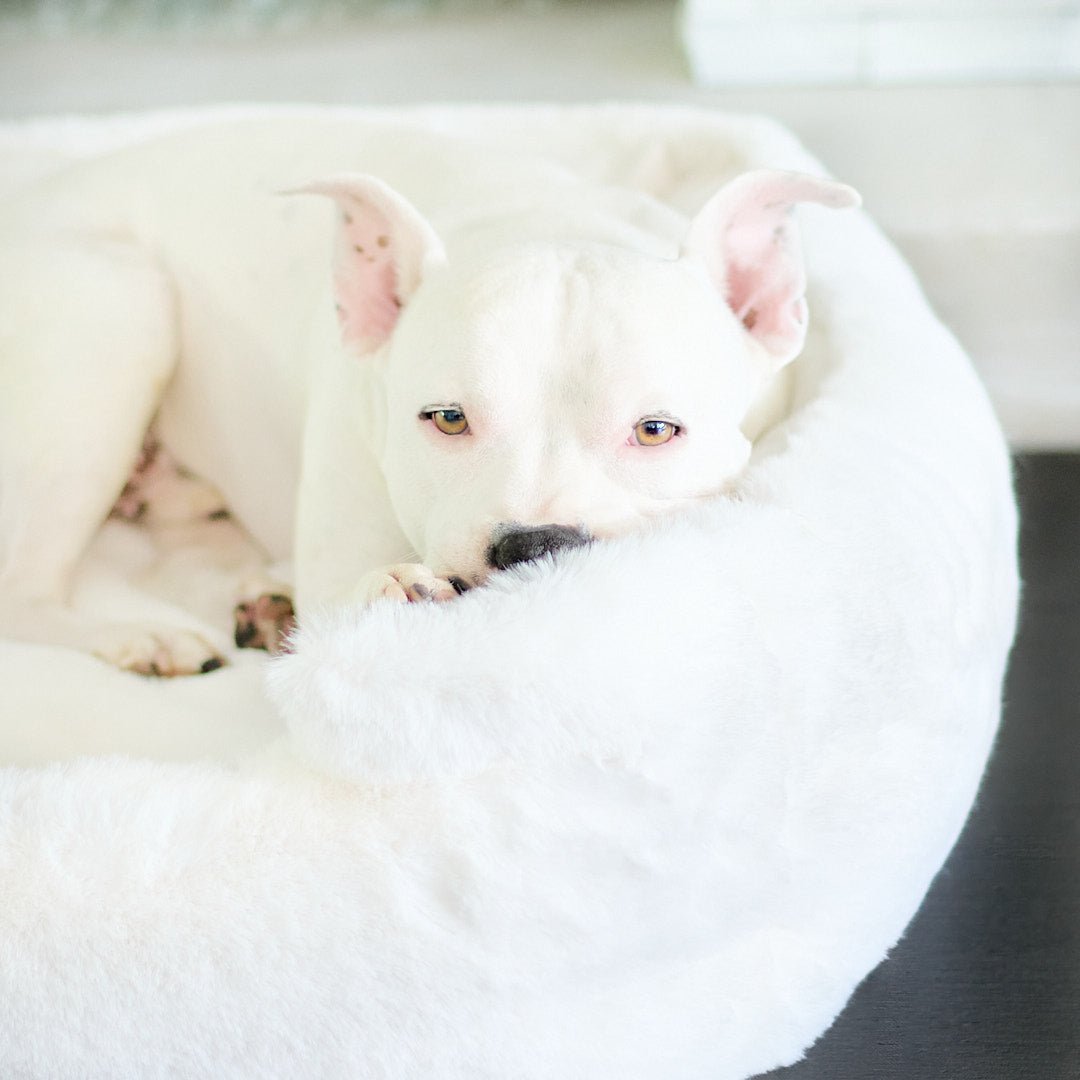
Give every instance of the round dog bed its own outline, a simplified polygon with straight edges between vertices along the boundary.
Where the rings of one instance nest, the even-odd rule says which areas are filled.
[[[798,1058],[902,933],[963,825],[993,740],[1016,608],[1015,515],[1005,446],[984,394],[957,343],[933,316],[908,268],[863,214],[822,215],[803,213],[812,325],[791,417],[760,442],[738,491],[638,534],[513,571],[452,603],[329,613],[302,626],[295,653],[270,664],[269,686],[282,734],[261,695],[259,661],[179,685],[146,683],[58,650],[2,644],[7,767],[0,771],[0,1072],[7,1076],[318,1076],[450,1078],[742,1078]],[[788,134],[765,121],[638,107],[408,111],[401,119],[540,148],[595,175],[637,185],[687,211],[734,171],[757,164],[821,172]],[[89,147],[200,116],[12,128],[2,136],[7,154],[90,133]],[[113,743],[78,733],[100,718]]]

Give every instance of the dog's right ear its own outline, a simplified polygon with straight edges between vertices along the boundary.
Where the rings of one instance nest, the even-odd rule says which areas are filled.
[[[366,353],[378,347],[391,335],[400,311],[420,283],[430,266],[445,259],[444,247],[432,227],[413,205],[382,181],[368,175],[346,174],[323,179],[292,190],[288,194],[310,193],[326,195],[335,201],[339,212],[333,272],[337,310],[344,343]]]
[[[798,173],[764,169],[741,174],[721,188],[693,219],[684,246],[684,255],[703,262],[712,280],[752,340],[762,349],[771,373],[793,359],[802,348],[807,328],[806,278],[793,211],[797,203],[814,202],[835,209],[858,206],[862,200],[854,189],[832,180]]]

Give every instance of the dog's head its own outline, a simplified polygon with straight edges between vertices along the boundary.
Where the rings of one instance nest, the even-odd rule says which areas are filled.
[[[763,386],[802,349],[806,328],[805,279],[791,209],[800,200],[842,207],[857,203],[855,192],[839,183],[790,173],[763,171],[744,174],[723,187],[692,220],[681,249],[665,258],[605,244],[528,243],[448,254],[430,224],[400,195],[370,176],[337,177],[309,187],[334,199],[340,212],[334,280],[342,337],[355,362],[373,364],[383,396],[381,421],[371,435],[399,522],[420,558],[438,573],[476,582],[495,569],[562,547],[624,532],[640,522],[725,489],[747,461],[751,446],[740,426]]]

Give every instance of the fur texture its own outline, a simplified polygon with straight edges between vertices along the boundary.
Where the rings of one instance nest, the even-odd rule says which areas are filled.
[[[328,612],[302,627],[295,654],[273,661],[269,685],[285,734],[258,705],[254,663],[207,677],[199,687],[153,687],[58,649],[0,646],[6,756],[32,765],[0,770],[0,1073],[13,1076],[321,1076],[457,1078],[742,1078],[799,1057],[903,931],[966,818],[993,740],[1016,608],[1015,511],[1003,438],[961,348],[933,316],[906,266],[864,216],[803,215],[812,320],[808,349],[796,366],[798,408],[759,444],[740,490],[638,535],[569,552],[556,564],[522,568],[449,604]],[[509,132],[594,171],[664,179],[673,204],[688,203],[734,160],[813,172],[821,168],[770,123],[629,107],[612,109],[428,112],[429,123]],[[109,746],[73,729],[97,700],[119,715]],[[80,748],[219,762],[79,756],[41,730],[69,730]],[[165,726],[188,714],[203,734],[177,751]],[[147,746],[137,724],[162,733],[167,745]]]

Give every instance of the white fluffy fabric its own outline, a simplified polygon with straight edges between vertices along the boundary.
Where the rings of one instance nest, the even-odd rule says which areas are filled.
[[[460,1080],[727,1080],[796,1060],[903,932],[965,820],[993,741],[1016,606],[1015,518],[1006,448],[985,396],[957,343],[932,315],[909,270],[863,214],[803,216],[814,332],[799,366],[799,407],[760,444],[739,492],[641,535],[572,552],[555,565],[531,566],[449,604],[332,613],[303,627],[296,654],[270,665],[271,710],[261,696],[258,659],[183,685],[146,683],[59,650],[0,644],[0,751],[18,765],[0,769],[0,1074],[13,1077],[290,1076]],[[533,144],[586,145],[615,172],[635,149],[642,160],[665,131],[707,130],[730,140],[731,156],[714,164],[717,182],[734,161],[815,170],[821,167],[770,123],[627,107],[497,114]],[[456,122],[485,131],[491,116],[472,109]]]

